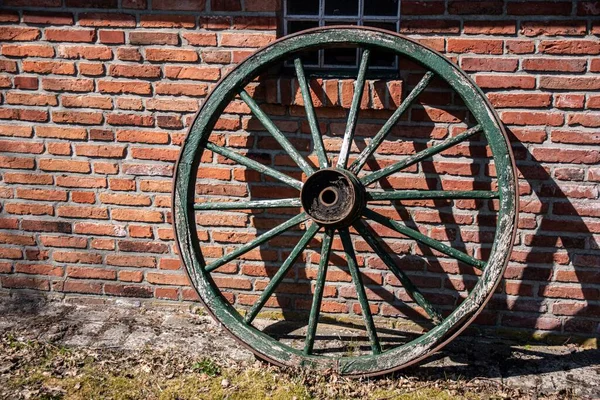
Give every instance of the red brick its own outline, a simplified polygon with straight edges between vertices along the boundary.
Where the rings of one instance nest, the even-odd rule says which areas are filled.
[[[0,41],[4,42],[15,41],[34,41],[40,38],[40,33],[39,29],[31,27],[4,26],[0,26]]]
[[[6,56],[19,57],[35,57],[50,58],[54,56],[54,50],[51,46],[47,45],[43,45],[21,44],[15,45],[3,44],[2,47],[2,54]]]
[[[119,64],[110,65],[109,74],[116,77],[143,78],[156,78],[160,77],[161,73],[160,67],[151,65],[141,65]]]
[[[129,282],[133,282],[138,283],[142,282],[143,278],[143,272],[141,271],[136,271],[120,270],[118,273],[118,278],[120,281]]]
[[[79,13],[79,23],[81,26],[94,27],[135,27],[136,23],[135,15],[111,13]]]
[[[29,24],[44,25],[73,25],[73,15],[69,13],[43,12],[39,11],[23,11],[23,23]]]
[[[501,75],[498,74],[494,75],[475,75],[475,82],[483,88],[498,89],[531,89],[535,88],[536,78],[532,76],[506,75]]]
[[[594,113],[584,112],[582,113],[574,113],[568,114],[567,123],[571,126],[581,126],[593,128],[597,128],[600,127],[600,113]]]
[[[101,268],[79,267],[68,266],[66,272],[68,278],[91,279],[116,280],[117,276],[117,272],[113,270],[109,270]]]
[[[493,58],[483,58],[463,57],[461,60],[461,67],[466,71],[488,71],[509,72],[513,72],[517,70],[518,66],[518,59],[503,59],[495,57]]]
[[[53,179],[52,175],[35,173],[36,174],[17,173],[13,173],[7,172],[3,174],[4,182],[7,183],[19,183],[31,185],[47,185],[53,183]]]
[[[5,205],[4,209],[8,214],[25,215],[54,215],[54,208],[50,205],[39,204],[17,203],[10,203]]]
[[[179,79],[202,80],[216,81],[221,78],[220,69],[215,67],[206,67],[202,66],[198,67],[169,66],[168,66],[165,66],[165,77],[172,79]]]
[[[64,127],[52,126],[36,126],[36,136],[43,138],[54,138],[72,140],[85,140],[87,137],[87,131],[83,128]]]
[[[110,81],[101,80],[97,82],[98,87],[98,91],[102,93],[119,94],[151,94],[152,89],[150,83],[146,82],[134,81],[116,81],[118,80]]]
[[[542,40],[539,45],[539,52],[549,54],[562,54],[585,55],[593,55],[600,54],[600,43],[596,40],[581,40]]]
[[[43,78],[42,83],[43,90],[54,91],[84,92],[89,92],[93,91],[94,87],[94,82],[89,79],[56,78]]]
[[[112,30],[99,30],[99,39],[101,43],[106,44],[125,44],[125,35],[124,31]]]
[[[34,160],[31,158],[22,158],[16,157],[0,156],[0,167],[4,168],[15,169],[33,169],[35,164]]]
[[[67,192],[62,190],[40,189],[35,189],[17,188],[17,197],[24,199],[34,200],[51,201],[67,201]]]
[[[138,61],[142,60],[142,56],[138,48],[132,47],[119,47],[117,50],[117,57],[119,60],[126,61]]]
[[[23,277],[11,276],[1,276],[0,281],[4,288],[24,288],[40,290],[44,291],[48,291],[50,287],[48,281],[39,279]]]
[[[83,222],[79,223],[74,223],[74,233],[87,235],[112,236],[122,237],[126,235],[125,227],[113,224],[86,223]],[[107,264],[108,262],[108,256],[107,257]]]
[[[273,12],[281,10],[281,0],[244,0],[245,11],[258,12]]]
[[[273,42],[276,38],[275,35],[269,34],[227,33],[222,33],[220,39],[220,46],[227,47],[242,47],[246,48],[261,47]]]
[[[176,33],[156,32],[138,31],[136,32],[129,32],[129,40],[130,44],[137,45],[179,45],[179,38]]]
[[[503,2],[498,0],[488,1],[476,1],[478,2],[468,1],[453,0],[448,3],[448,11],[450,14],[467,15],[473,14],[474,15],[499,15],[503,13]]]
[[[194,62],[198,60],[198,54],[196,51],[184,49],[174,49],[152,48],[147,48],[146,51],[146,59],[150,61],[159,62]]]
[[[80,62],[79,65],[79,71],[81,75],[88,76],[100,76],[104,75],[104,65],[99,63],[88,63]]]
[[[58,104],[56,95],[41,94],[33,93],[11,92],[5,93],[5,99],[7,104],[13,104],[35,106],[57,106]]]
[[[33,130],[31,126],[9,125],[0,125],[0,136],[22,137],[23,138],[31,137],[33,134]]]
[[[23,72],[42,74],[75,75],[75,68],[74,63],[70,62],[50,61],[34,61],[24,60],[22,63]]]
[[[195,21],[196,16],[188,15],[169,15],[162,14],[158,15],[140,15],[140,26],[147,28],[193,28],[196,26]]]
[[[147,131],[121,130],[117,131],[117,141],[122,142],[148,143],[155,144],[165,144],[169,142],[169,138],[168,134],[163,132]]]
[[[455,53],[466,53],[489,54],[502,54],[503,50],[503,41],[495,39],[477,39],[455,38],[447,38],[447,51]]]
[[[44,150],[44,143],[37,143],[33,142],[25,143],[21,141],[9,140],[0,140],[0,152],[17,153],[22,153],[41,154]]]
[[[507,3],[507,13],[514,15],[570,15],[572,6],[570,1],[548,1],[540,2],[542,1],[530,2],[519,2],[515,1]]]
[[[184,33],[183,38],[187,41],[189,45],[198,46],[217,46],[217,38],[216,34],[212,33],[207,33],[201,32],[203,33]]]
[[[517,108],[521,107],[526,108],[531,108],[548,107],[551,103],[551,94],[547,93],[501,93],[496,92],[492,93],[488,93],[488,97],[493,106],[497,108]]]
[[[553,75],[549,76],[539,76],[539,87],[543,89],[577,90],[600,90],[600,77],[590,76],[576,76],[572,77],[568,76],[556,76]]]
[[[95,30],[91,29],[45,29],[45,36],[46,40],[53,42],[83,42],[90,43],[95,42],[96,38],[96,34]]]
[[[83,282],[70,280],[66,280],[64,283],[63,290],[66,292],[82,293],[89,294],[102,294],[102,284],[95,282]]]
[[[587,29],[586,25],[584,21],[526,21],[521,24],[521,33],[526,36],[539,36],[543,35],[548,36],[585,36]]]
[[[539,162],[567,163],[586,164],[594,164],[600,162],[600,152],[580,149],[545,148],[535,148],[533,151],[533,155],[537,160]]]
[[[200,12],[204,11],[206,4],[206,0],[154,0],[152,4],[152,9],[155,10],[183,11],[189,11]]]
[[[44,171],[55,171],[66,172],[85,173],[89,173],[91,169],[89,161],[70,160],[48,159],[40,159],[39,162],[39,168]]]
[[[559,58],[561,59],[554,58],[550,59],[546,58],[531,58],[522,60],[522,68],[526,71],[545,71],[568,72],[585,72],[587,65],[587,61],[584,59],[575,59]]]
[[[110,60],[113,55],[110,47],[98,45],[58,45],[58,56],[63,58],[70,59],[104,60]]]

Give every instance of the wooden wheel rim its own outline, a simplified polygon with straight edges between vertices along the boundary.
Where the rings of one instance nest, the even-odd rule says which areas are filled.
[[[344,375],[357,376],[374,376],[403,368],[424,358],[445,345],[468,326],[486,304],[500,281],[511,252],[517,225],[517,188],[514,162],[508,139],[499,118],[482,92],[467,75],[442,55],[400,35],[378,29],[347,26],[316,28],[285,37],[261,49],[236,67],[218,83],[196,116],[183,145],[176,169],[173,192],[173,221],[180,254],[191,282],[208,310],[233,336],[261,358],[281,366],[308,366],[319,369],[332,369]],[[499,207],[495,238],[487,264],[473,289],[462,303],[438,325],[413,341],[378,354],[349,357],[307,355],[276,340],[246,323],[237,311],[225,300],[211,278],[198,243],[194,214],[194,179],[200,158],[216,121],[232,97],[264,69],[300,51],[323,46],[325,42],[329,47],[338,44],[350,44],[367,48],[380,48],[393,51],[420,64],[448,83],[460,96],[484,133],[491,150],[497,173]]]

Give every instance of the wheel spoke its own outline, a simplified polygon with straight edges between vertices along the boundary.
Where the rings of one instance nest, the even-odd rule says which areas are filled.
[[[381,347],[378,338],[375,325],[373,319],[366,294],[361,275],[359,271],[354,250],[350,236],[347,229],[340,230],[340,235],[346,256],[347,263],[357,292],[357,296],[360,304],[373,354],[381,354]]]
[[[325,230],[323,237],[322,246],[320,258],[318,274],[310,312],[309,320],[305,342],[304,351],[303,349],[304,354],[308,355],[312,353],[320,311],[328,264],[331,248],[333,236],[333,230]]]
[[[306,231],[277,272],[272,278],[260,297],[251,308],[246,315],[244,320],[247,324],[251,323],[275,290],[299,256],[301,254],[320,228],[318,224],[313,223]]]
[[[455,249],[440,242],[425,235],[420,232],[371,210],[365,208],[364,212],[364,216],[417,241],[453,258],[479,269],[484,269],[486,262],[477,259],[459,250]]]
[[[252,97],[243,89],[239,94],[242,99],[249,107],[255,116],[277,141],[293,160],[303,171],[308,177],[315,171],[289,141],[281,131],[276,126],[273,122],[262,110]]]
[[[290,198],[288,199],[266,200],[247,201],[245,202],[241,201],[231,202],[207,202],[194,204],[194,210],[230,210],[253,209],[276,208],[298,207],[302,206],[300,200],[295,198]]]
[[[305,74],[303,64],[299,57],[294,60],[296,73],[301,91],[307,117],[312,136],[315,151],[318,157],[320,168],[326,168],[330,166],[327,159],[321,134],[316,116],[308,83]]]
[[[463,191],[411,190],[399,190],[398,191],[368,192],[366,195],[367,201],[392,200],[407,200],[430,199],[494,199],[499,198],[499,193],[496,191]]]
[[[403,160],[382,169],[376,171],[360,179],[360,180],[364,185],[368,185],[393,173],[417,163],[440,152],[466,140],[481,131],[481,127],[477,125],[458,135],[450,138],[449,138],[438,144],[426,149]]]
[[[337,168],[346,168],[347,163],[354,135],[361,101],[363,96],[365,79],[369,61],[370,51],[365,49],[362,56],[357,78],[355,84],[355,90],[350,109],[348,114],[348,118],[341,149],[337,162]]]
[[[349,169],[356,174],[362,169],[367,160],[376,150],[385,139],[393,127],[401,117],[428,85],[434,75],[432,71],[428,71],[421,80],[386,122],[371,141],[359,155],[357,159],[352,163]]]
[[[252,241],[238,248],[232,252],[216,260],[212,263],[206,266],[205,269],[208,273],[232,260],[248,252],[263,243],[280,234],[298,224],[309,218],[304,212],[279,225],[259,236]]]
[[[369,231],[366,224],[363,220],[358,220],[353,226],[365,240],[373,250],[399,280],[409,296],[420,306],[421,306],[430,317],[435,324],[439,324],[443,319],[441,313],[437,310],[435,306],[428,301],[405,273],[397,267],[393,259],[379,243],[378,240],[381,240],[378,235]]]
[[[264,165],[247,157],[233,151],[227,148],[211,143],[207,143],[206,148],[225,157],[237,162],[240,164],[276,179],[290,186],[300,190],[302,186],[302,182],[293,178],[274,169]]]

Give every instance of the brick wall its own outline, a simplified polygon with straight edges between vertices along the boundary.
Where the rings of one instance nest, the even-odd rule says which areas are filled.
[[[3,292],[26,289],[89,299],[119,296],[187,301],[197,299],[178,261],[171,226],[170,196],[172,175],[179,148],[195,112],[218,79],[256,49],[277,38],[280,5],[278,0],[119,0],[4,0],[0,13],[0,169],[0,281]],[[477,322],[482,326],[503,327],[529,334],[537,331],[562,336],[591,337],[600,333],[600,205],[599,194],[600,170],[600,1],[403,1],[401,31],[454,59],[485,90],[509,129],[520,175],[521,217],[516,246],[502,286]],[[465,201],[452,205],[428,202],[403,204],[402,212],[429,235],[461,246],[471,254],[485,257],[494,223],[489,218],[494,205]],[[476,274],[389,232],[380,230],[396,253],[415,256],[402,258],[412,277],[440,304],[450,306],[463,296]],[[401,123],[406,140],[383,150],[380,163],[411,152],[431,138],[437,139],[464,127],[460,122],[469,115],[440,84]],[[463,156],[485,155],[485,144],[475,144],[390,179],[389,187],[428,188],[433,178],[446,189],[478,187],[472,174],[493,186],[493,169],[486,160],[469,161]],[[252,303],[286,253],[274,250],[280,241],[250,254],[242,264],[218,271],[216,281],[229,290],[228,298],[240,308]],[[218,257],[276,220],[270,215],[222,213],[203,217],[199,231],[207,257]],[[276,186],[211,154],[203,163],[198,195],[266,196]],[[249,87],[299,147],[308,154],[307,131],[294,84],[268,81]],[[238,100],[233,102],[218,123],[214,137],[232,147],[246,147],[250,142],[248,132],[257,131],[256,150],[276,165],[289,165]],[[372,310],[382,316],[407,315],[400,286],[373,254],[356,239],[360,262],[371,284]],[[318,103],[328,150],[337,151],[352,81],[313,81],[313,88],[320,87]],[[383,121],[399,100],[421,76],[418,66],[403,62],[402,80],[386,85],[373,80],[367,106],[377,108],[359,128],[358,138],[371,136],[379,118]],[[296,285],[285,284],[276,299],[288,310],[305,310],[318,259],[318,239],[303,268],[295,268]],[[328,279],[324,312],[358,313],[356,297],[340,256]]]

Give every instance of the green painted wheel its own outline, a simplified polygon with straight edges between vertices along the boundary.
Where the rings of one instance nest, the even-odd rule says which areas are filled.
[[[181,257],[193,285],[210,313],[236,338],[261,358],[279,365],[332,369],[345,376],[373,376],[402,368],[425,358],[454,338],[479,314],[499,283],[511,252],[516,229],[517,199],[515,168],[509,142],[497,115],[484,95],[468,76],[442,55],[409,39],[383,30],[351,27],[329,27],[310,30],[283,38],[260,50],[232,70],[214,89],[197,115],[182,148],[175,175],[173,204],[174,224]],[[244,88],[268,69],[287,60],[293,63],[303,99],[310,99],[310,94],[300,54],[306,50],[352,46],[362,49],[356,83],[339,152],[335,164],[330,164],[312,101],[303,101],[316,161],[312,165],[295,147]],[[410,199],[445,200],[476,199],[495,203],[496,219],[495,230],[486,261],[430,237],[377,211],[375,205]],[[446,83],[459,96],[472,117],[470,127],[459,134],[431,143],[424,149],[379,169],[363,168],[378,150],[396,124],[434,77]],[[390,190],[372,189],[375,183],[477,136],[486,141],[495,167],[497,190]],[[354,286],[370,349],[367,354],[353,355],[315,351],[315,340],[332,246],[337,235]],[[393,52],[422,66],[427,72],[360,153],[350,158],[369,59],[373,51]],[[456,308],[439,310],[383,244],[383,239],[366,221],[371,221],[477,270],[477,280]],[[430,328],[403,344],[383,346],[369,303],[352,238],[360,237],[398,280],[413,304],[429,318]],[[278,340],[277,336],[255,327],[256,317],[293,266],[321,231],[322,235],[319,263],[302,346],[298,348]],[[223,279],[214,278],[217,269],[234,263],[233,274],[237,271],[235,263],[249,252],[299,226],[305,228],[296,243],[286,247],[285,256],[268,283],[245,312],[239,312],[224,296]],[[217,121],[233,99],[241,99],[253,114],[304,174],[305,182],[275,165],[265,165],[240,151],[209,140]],[[197,230],[198,213],[208,212],[215,216],[226,210],[274,210],[291,207],[300,210],[298,214],[251,240],[207,261]],[[202,173],[201,160],[205,154],[215,154],[292,189],[294,197],[272,199],[228,198],[223,201],[197,202],[197,176]]]

